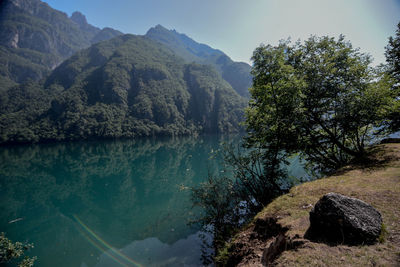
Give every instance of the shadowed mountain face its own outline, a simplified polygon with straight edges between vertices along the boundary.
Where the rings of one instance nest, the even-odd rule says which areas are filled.
[[[185,59],[188,62],[195,62],[201,64],[208,64],[214,66],[215,68],[220,74],[232,87],[236,92],[242,96],[247,97],[249,96],[248,88],[251,86],[251,74],[250,76],[251,66],[246,63],[233,61],[225,54],[222,51],[214,49],[204,44],[201,44],[196,42],[184,34],[180,34],[174,30],[169,30],[158,24],[156,27],[150,29],[146,34],[147,37],[162,43],[170,48]]]
[[[0,2],[0,90],[29,80],[39,80],[47,75],[47,74],[64,60],[79,50],[88,47],[92,44],[104,40],[109,39],[122,34],[121,32],[108,28],[102,30],[87,23],[85,16],[78,12],[74,12],[70,18],[64,13],[53,9],[45,3],[38,0],[5,0]]]
[[[232,89],[211,66],[186,63],[171,50],[163,45],[146,37],[131,35],[124,35],[97,44],[74,55],[55,69],[42,85],[34,83],[26,84],[0,93],[0,124],[1,142],[30,142],[34,141],[83,139],[96,137],[111,138],[159,135],[176,135],[213,132],[238,132],[246,101]]]

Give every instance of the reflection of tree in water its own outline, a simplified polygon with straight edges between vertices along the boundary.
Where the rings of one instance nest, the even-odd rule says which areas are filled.
[[[121,247],[135,240],[156,237],[166,243],[171,243],[193,232],[186,224],[190,212],[189,191],[180,189],[199,183],[207,174],[207,169],[214,164],[208,160],[210,151],[218,148],[219,140],[214,136],[199,138],[188,137],[184,138],[146,139],[134,141],[110,141],[54,144],[11,147],[0,149],[0,186],[1,230],[20,240],[28,239],[35,242],[36,248],[33,253],[43,249],[43,254],[52,255],[62,263],[71,265],[71,254],[80,262],[84,257],[86,263],[95,263],[97,259],[90,260],[89,254],[99,255],[96,250],[85,243],[74,225],[73,217],[74,213],[104,239],[116,247]],[[16,218],[25,218],[14,225],[7,223]]]

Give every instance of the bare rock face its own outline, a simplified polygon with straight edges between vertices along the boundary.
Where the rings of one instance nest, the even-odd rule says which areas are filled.
[[[19,36],[18,32],[17,32],[13,34],[10,39],[9,43],[9,47],[14,48],[18,48]]]
[[[122,33],[113,29],[109,28],[102,30],[87,23],[86,17],[82,14],[78,12],[74,12],[70,18],[63,12],[51,8],[48,4],[38,0],[0,0],[0,58],[7,63],[2,70],[0,79],[10,80],[16,83],[21,83],[31,80],[40,80],[63,61],[78,51],[88,47],[92,44],[100,41],[107,40],[122,34]]]
[[[71,18],[71,20],[75,22],[79,25],[83,25],[83,26],[87,24],[87,21],[85,16],[81,13],[77,11],[73,12],[70,18]]]
[[[328,193],[321,198],[310,212],[310,227],[306,232],[305,237],[313,241],[326,242],[332,244],[346,244],[350,245],[369,244],[375,243],[381,232],[382,221],[381,214],[374,208],[370,205],[358,199],[349,197],[335,193]]]

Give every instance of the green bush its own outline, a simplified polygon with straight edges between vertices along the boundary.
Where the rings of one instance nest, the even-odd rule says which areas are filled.
[[[24,243],[18,242],[13,242],[6,237],[4,233],[0,233],[0,263],[11,263],[18,264],[18,267],[30,267],[34,265],[34,261],[38,258],[34,257],[23,256],[25,251],[34,247],[33,244]],[[24,257],[21,259],[19,258]]]

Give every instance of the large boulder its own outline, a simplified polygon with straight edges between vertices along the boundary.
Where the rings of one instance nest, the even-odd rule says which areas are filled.
[[[350,245],[369,244],[375,243],[381,232],[382,222],[381,214],[374,208],[370,205],[358,199],[349,197],[335,193],[328,193],[321,198],[310,212],[310,226],[305,235],[306,238],[314,241],[325,242],[332,244],[346,244]]]

